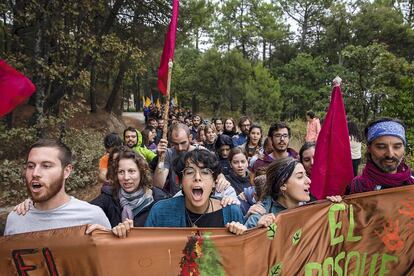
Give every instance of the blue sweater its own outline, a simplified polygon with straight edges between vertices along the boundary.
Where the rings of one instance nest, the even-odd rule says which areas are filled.
[[[187,227],[187,223],[185,210],[185,203],[184,196],[180,196],[168,199],[157,202],[152,208],[147,218],[145,225],[147,227]],[[234,221],[244,223],[243,215],[238,205],[229,205],[223,208],[222,208],[224,224],[223,227],[228,223]]]
[[[275,215],[284,210],[286,210],[286,208],[281,205],[276,201],[275,201],[269,196],[267,196],[263,199],[262,204],[266,212],[265,214],[273,213]],[[246,228],[251,228],[256,227],[259,220],[262,216],[263,215],[257,214],[253,214],[248,217],[248,218],[245,224]]]

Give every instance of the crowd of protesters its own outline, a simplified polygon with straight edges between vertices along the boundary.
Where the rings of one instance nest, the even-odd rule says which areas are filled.
[[[30,198],[15,208],[8,218],[5,231],[6,235],[85,224],[89,225],[86,233],[99,229],[111,229],[117,237],[126,237],[129,230],[134,226],[161,227],[227,227],[231,233],[241,234],[250,227],[270,226],[278,212],[300,206],[314,199],[310,192],[312,167],[321,123],[312,111],[307,113],[308,124],[305,142],[297,153],[290,145],[292,131],[286,122],[274,122],[268,129],[264,129],[245,115],[237,120],[231,118],[214,118],[207,120],[182,108],[175,107],[170,110],[168,122],[162,118],[163,108],[159,109],[152,105],[146,111],[146,125],[140,130],[130,127],[126,128],[121,136],[116,133],[109,133],[104,140],[105,152],[100,160],[98,181],[103,184],[101,194],[89,203],[80,201],[66,194],[64,185],[73,167],[69,148],[60,142],[48,140],[40,140],[30,148],[26,159],[25,176]],[[358,168],[361,158],[361,146],[362,138],[355,123],[348,122],[349,136],[355,177],[345,190],[349,194],[414,184],[411,168],[403,162],[407,144],[404,124],[398,120],[385,118],[370,123],[365,129],[367,165],[358,175]],[[341,196],[335,195],[327,198],[333,202],[341,202]],[[168,124],[168,133],[163,133],[164,124]],[[52,221],[42,215],[51,217]]]

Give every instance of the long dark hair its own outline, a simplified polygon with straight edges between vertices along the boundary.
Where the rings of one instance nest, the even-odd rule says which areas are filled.
[[[261,133],[261,139],[260,137],[257,147],[256,145],[256,149],[259,149],[262,145],[263,131],[261,126],[257,125],[252,125],[249,130],[249,135],[247,137],[245,145],[245,150],[247,154],[249,151],[249,147],[248,147],[250,140],[250,135],[253,129],[259,129]]]
[[[142,145],[147,146],[145,147],[149,147],[150,146],[149,135],[150,131],[153,132],[151,131],[156,131],[156,129],[155,128],[151,126],[147,126],[144,130],[141,131],[142,137]]]
[[[285,157],[287,158],[282,158],[275,161],[271,163],[267,169],[266,174],[266,185],[263,192],[261,196],[261,200],[263,200],[265,196],[270,196],[276,201],[281,194],[281,188],[288,180],[291,176],[297,164],[299,164],[299,161],[290,157]]]
[[[356,123],[352,121],[348,121],[348,128],[349,136],[350,136],[352,140],[354,140],[358,142],[360,142],[362,141],[360,132]]]
[[[222,123],[224,123],[223,130],[226,132],[231,132],[235,133],[237,132],[236,125],[234,119],[230,117],[231,118],[224,119],[226,120]],[[233,125],[232,131],[231,129],[230,131],[226,129],[225,125],[227,120],[228,120],[232,121]]]
[[[316,147],[316,143],[314,142],[305,142],[300,149],[299,153],[300,161],[302,164],[303,162],[303,153],[310,148],[314,148]]]

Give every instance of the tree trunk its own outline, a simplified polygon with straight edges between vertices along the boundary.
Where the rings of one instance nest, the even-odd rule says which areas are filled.
[[[39,138],[43,135],[42,130],[38,127],[40,127],[40,122],[44,114],[44,107],[45,89],[45,85],[40,66],[36,64],[34,66],[35,70],[34,79],[34,83],[36,88],[35,99],[35,111],[31,119],[29,120],[29,124],[37,126],[37,133]],[[35,38],[34,45],[34,51],[33,60],[35,61],[41,59],[41,47],[42,41],[43,35],[42,37],[43,18],[39,18],[36,28]]]
[[[301,36],[300,43],[300,51],[303,52],[304,52],[307,35],[308,30],[309,26],[309,20],[308,9],[306,8],[304,13],[303,20]]]
[[[199,49],[199,31],[198,27],[195,31],[195,37],[196,35],[195,40],[195,47],[198,53]]]
[[[134,88],[135,94],[134,92],[135,108],[136,112],[140,111],[143,104],[140,104],[141,100],[140,85],[140,76],[138,75],[136,75],[135,80],[135,90]]]
[[[103,27],[97,36],[97,41],[96,45],[101,46],[102,37],[109,32],[119,11],[123,4],[125,0],[117,0],[114,4],[112,9],[105,21],[105,23]],[[73,81],[79,78],[80,74],[84,69],[88,67],[93,60],[93,57],[88,53],[83,59],[79,67],[73,74],[73,75],[68,78],[69,81]],[[48,105],[53,105],[57,103],[65,94],[64,92],[60,91],[54,91],[54,93],[50,95],[47,99]],[[96,48],[92,52],[98,51]],[[73,90],[72,86],[69,90]]]
[[[263,64],[265,64],[266,56],[266,42],[264,38],[263,40],[262,55]]]
[[[90,101],[91,113],[95,113],[97,112],[96,93],[97,78],[96,73],[96,65],[94,61],[91,65],[90,80]]]
[[[307,18],[305,18],[304,23],[302,26],[302,29],[300,43],[300,51],[303,52],[304,52],[305,44],[307,33],[308,27],[307,22]]]
[[[272,45],[273,44],[269,43],[269,50],[268,48],[269,55],[268,62],[269,60],[268,65],[269,63],[269,69],[270,67],[270,63],[272,59]]]
[[[192,113],[195,114],[198,112],[197,108],[196,93],[193,89],[192,94],[192,102],[191,100],[192,106]]]
[[[123,80],[126,72],[129,66],[129,63],[130,57],[132,53],[130,50],[127,54],[125,59],[121,62],[118,74],[115,80],[112,91],[108,99],[105,107],[105,111],[110,112],[112,111],[122,86]]]
[[[241,6],[240,15],[240,19],[239,26],[240,28],[241,42],[243,57],[246,58],[247,58],[247,56],[245,36],[243,23],[244,9],[244,1],[241,1],[241,3],[240,8]]]

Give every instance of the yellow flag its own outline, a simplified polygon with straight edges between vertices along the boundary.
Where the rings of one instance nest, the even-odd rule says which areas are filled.
[[[161,109],[161,105],[159,99],[160,98],[157,98],[156,103],[156,107],[159,109]]]
[[[176,95],[175,94],[174,100],[175,106],[179,106],[178,99]]]
[[[146,97],[145,106],[148,107],[151,105],[151,99],[148,97]]]

